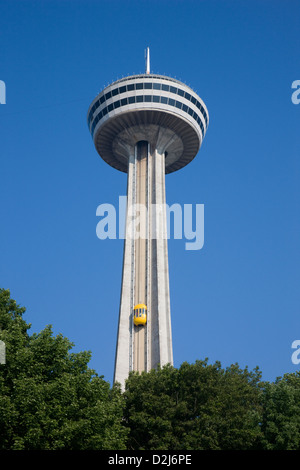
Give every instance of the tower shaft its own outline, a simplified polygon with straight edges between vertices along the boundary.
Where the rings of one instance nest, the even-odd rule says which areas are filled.
[[[167,216],[165,200],[165,175],[179,170],[189,164],[196,156],[202,144],[209,122],[209,115],[204,103],[194,90],[178,80],[164,76],[150,73],[150,56],[147,48],[145,74],[129,76],[113,82],[98,94],[90,105],[87,116],[87,122],[96,149],[102,159],[112,167],[128,174],[127,185],[127,212],[123,259],[123,268],[114,379],[123,387],[130,371],[149,371],[159,364],[173,363],[170,311],[167,234]]]
[[[130,371],[148,371],[160,365],[173,362],[170,308],[166,208],[165,201],[165,154],[157,149],[155,145],[147,141],[140,141],[129,151],[128,168],[126,231],[124,251],[122,283],[114,381],[124,385]],[[141,303],[147,304],[147,324],[140,326],[135,326],[133,322],[133,309],[135,305]]]

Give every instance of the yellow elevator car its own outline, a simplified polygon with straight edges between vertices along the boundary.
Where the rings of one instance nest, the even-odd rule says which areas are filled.
[[[134,307],[133,316],[134,323],[136,326],[141,325],[145,325],[147,321],[147,306],[144,304],[138,304]]]

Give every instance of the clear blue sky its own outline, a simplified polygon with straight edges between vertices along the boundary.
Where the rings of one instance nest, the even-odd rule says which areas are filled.
[[[200,152],[190,165],[166,178],[167,203],[205,204],[205,245],[200,251],[185,251],[185,240],[169,240],[169,257],[174,366],[208,357],[211,363],[219,360],[224,368],[234,362],[251,369],[258,365],[265,379],[271,381],[286,372],[295,372],[300,366],[291,362],[291,343],[300,337],[299,253],[300,214],[300,105],[291,103],[292,81],[300,79],[300,1],[294,1],[135,0],[127,1],[57,0],[31,1],[1,0],[0,5],[0,79],[6,83],[7,103],[0,106],[0,141],[1,175],[0,286],[11,290],[12,297],[27,308],[25,319],[32,324],[32,334],[52,323],[55,334],[61,333],[75,343],[74,351],[92,350],[91,366],[112,383],[117,330],[123,247],[123,240],[100,241],[96,235],[96,207],[102,203],[117,204],[119,195],[126,195],[126,175],[110,168],[96,153],[85,121],[90,102],[104,86],[122,76],[144,72],[144,49],[149,45],[151,52],[151,71],[180,79],[194,88],[207,105],[210,115],[210,125]]]

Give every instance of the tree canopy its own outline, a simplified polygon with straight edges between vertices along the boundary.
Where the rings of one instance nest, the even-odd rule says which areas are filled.
[[[22,318],[26,308],[19,307],[11,297],[8,290],[0,289],[0,339],[6,344],[6,364],[0,365],[0,449],[52,450],[59,449],[77,450],[94,449],[125,449],[126,435],[127,431],[122,424],[123,398],[119,387],[113,387],[94,371],[87,366],[91,356],[90,352],[71,353],[73,343],[61,335],[54,336],[50,325],[39,333],[29,334],[30,325]]]
[[[193,364],[183,363],[179,369],[168,366],[142,374],[132,373],[128,380],[125,394],[126,400],[125,416],[130,432],[129,440],[131,448],[145,450],[192,450],[247,449],[256,443],[260,435],[261,398],[260,375],[259,371],[250,372],[246,369],[242,371],[236,364],[223,370],[218,362],[211,366],[206,361],[197,361]]]
[[[274,383],[266,383],[264,390],[263,401],[262,427],[263,439],[263,448],[270,450],[300,450],[300,371],[293,374],[286,374],[282,377],[277,378]]]
[[[222,369],[220,362],[209,364],[208,359],[198,360],[193,364],[185,362],[178,368],[168,365],[140,374],[132,372],[127,381],[124,393],[117,384],[112,386],[88,366],[91,356],[89,350],[77,353],[72,352],[73,344],[61,334],[55,336],[49,324],[41,332],[30,334],[31,325],[24,320],[25,307],[21,307],[11,298],[9,290],[0,289],[0,340],[6,345],[6,362],[0,365],[0,450],[23,450],[176,450],[300,450],[300,371],[276,379],[273,383],[263,382],[258,367],[252,371],[240,368],[237,363]]]

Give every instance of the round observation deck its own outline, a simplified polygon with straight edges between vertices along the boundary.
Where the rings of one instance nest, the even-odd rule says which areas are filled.
[[[179,81],[169,77],[153,74],[140,74],[117,80],[103,90],[93,101],[89,107],[87,121],[96,148],[99,154],[109,165],[123,172],[127,172],[129,154],[139,140],[146,140],[155,146],[160,153],[165,153],[165,172],[170,173],[184,167],[197,155],[208,127],[209,119],[207,108],[201,99],[191,88]]]

